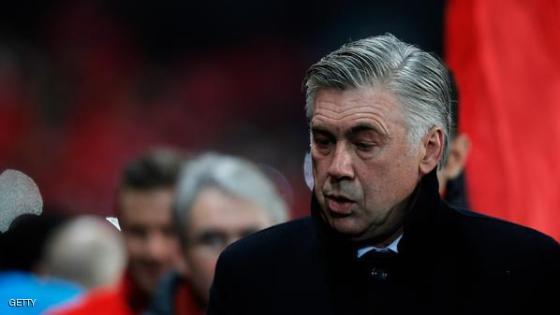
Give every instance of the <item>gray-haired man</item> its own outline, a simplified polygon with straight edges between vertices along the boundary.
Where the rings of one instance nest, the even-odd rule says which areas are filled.
[[[150,314],[201,314],[205,311],[209,297],[209,290],[213,279],[216,262],[221,251],[230,244],[252,233],[287,220],[288,212],[284,201],[278,193],[273,183],[253,164],[245,160],[231,156],[208,153],[187,162],[180,175],[174,205],[174,222],[177,228],[185,262],[184,275],[172,274],[165,278],[154,301]]]
[[[314,193],[311,205],[311,217],[282,225],[253,235],[225,250],[219,260],[211,293],[209,314],[508,314],[520,312],[535,314],[540,307],[553,305],[551,286],[559,284],[560,248],[554,240],[533,230],[487,217],[454,209],[442,202],[439,195],[436,169],[445,163],[450,126],[450,98],[448,72],[445,66],[433,56],[390,35],[385,35],[352,42],[327,55],[309,69],[305,81],[307,96],[307,111],[311,132],[311,154],[313,163]]]

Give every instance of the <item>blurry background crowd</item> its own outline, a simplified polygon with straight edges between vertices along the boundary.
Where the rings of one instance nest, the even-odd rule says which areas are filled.
[[[150,146],[159,145],[177,146],[193,152],[208,149],[242,155],[268,167],[277,178],[297,217],[305,215],[309,196],[302,177],[303,161],[308,142],[301,83],[306,68],[327,52],[350,40],[390,31],[400,38],[442,55],[444,1],[180,1],[174,0],[152,1],[76,1],[48,0],[34,4],[14,1],[4,4],[0,17],[0,165],[25,171],[38,183],[47,203],[65,212],[111,214],[114,190],[123,164]]]

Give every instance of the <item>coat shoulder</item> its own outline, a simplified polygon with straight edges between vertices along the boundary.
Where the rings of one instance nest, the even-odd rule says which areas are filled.
[[[311,217],[296,220],[273,226],[255,233],[234,243],[224,250],[220,257],[222,259],[232,260],[238,263],[242,262],[246,263],[257,260],[261,263],[268,261],[278,261],[278,257],[290,257],[297,256],[299,252],[304,252],[306,247],[310,246],[315,236],[313,232],[314,226]]]
[[[560,245],[551,237],[534,229],[500,219],[466,210],[461,210],[450,208],[449,215],[449,219],[457,224],[451,224],[447,230],[452,233],[458,233],[458,238],[462,239],[471,248],[496,255],[509,256],[508,258],[512,258],[511,256],[546,256],[550,255],[555,256],[560,256]]]

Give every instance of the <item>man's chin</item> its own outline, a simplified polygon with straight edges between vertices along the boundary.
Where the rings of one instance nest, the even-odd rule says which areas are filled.
[[[152,294],[156,289],[160,279],[164,275],[160,272],[148,271],[144,270],[140,271],[138,269],[134,277],[137,285],[140,290],[147,294]]]
[[[142,278],[143,279],[138,279],[137,283],[140,290],[144,293],[148,295],[152,295],[152,293],[156,291],[159,280],[159,277],[156,281],[156,279],[152,279]]]
[[[366,226],[361,225],[357,222],[349,220],[333,219],[330,223],[331,227],[346,238],[350,240],[359,242],[367,240],[369,242],[377,243],[381,243],[385,241],[400,230],[393,230],[389,233],[385,232],[379,227],[374,228]]]
[[[367,231],[367,230],[356,223],[354,218],[347,217],[345,218],[330,218],[329,221],[330,226],[339,233],[350,239],[354,240],[358,240],[364,237]]]

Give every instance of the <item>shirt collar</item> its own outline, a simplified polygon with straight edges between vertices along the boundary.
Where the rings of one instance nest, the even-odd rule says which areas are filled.
[[[364,255],[372,250],[378,252],[386,252],[393,251],[394,253],[398,253],[398,245],[403,235],[402,233],[401,235],[396,238],[392,243],[385,247],[366,246],[358,249],[356,254],[358,259]]]

